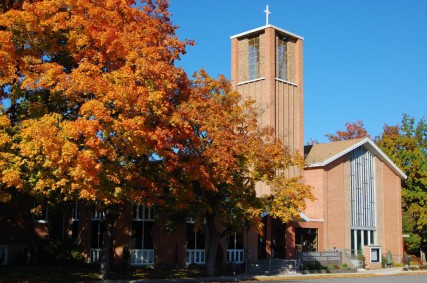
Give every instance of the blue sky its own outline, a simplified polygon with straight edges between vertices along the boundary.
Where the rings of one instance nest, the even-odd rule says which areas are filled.
[[[197,46],[189,47],[179,63],[190,74],[203,67],[214,77],[221,73],[230,79],[230,36],[265,25],[265,5],[268,4],[271,12],[269,23],[304,37],[304,70],[305,140],[315,139],[321,142],[326,142],[325,134],[332,133],[345,128],[345,123],[361,120],[372,137],[381,134],[384,124],[394,125],[400,122],[405,112],[418,120],[426,116],[427,102],[427,0],[241,0],[217,0],[213,1],[187,0],[171,0],[170,10],[173,23],[179,27],[177,34],[182,39],[194,39]]]

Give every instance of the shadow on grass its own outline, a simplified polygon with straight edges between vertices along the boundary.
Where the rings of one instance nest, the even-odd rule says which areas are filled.
[[[40,283],[65,282],[82,282],[99,281],[100,279],[99,267],[86,266],[82,267],[68,266],[2,266],[0,269],[0,283],[13,283],[22,282],[31,283],[35,282]],[[196,278],[205,276],[204,272],[197,270],[176,269],[162,270],[157,270],[138,269],[128,272],[111,272],[109,280],[165,279]]]

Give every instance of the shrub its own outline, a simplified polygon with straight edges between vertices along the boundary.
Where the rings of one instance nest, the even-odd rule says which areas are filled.
[[[412,264],[417,265],[421,265],[423,264],[422,260],[418,257],[413,255],[412,254],[410,259],[411,263],[412,266]]]
[[[70,251],[70,256],[71,260],[73,260],[77,261],[82,262],[84,261],[84,257],[80,251],[76,250],[75,251],[74,249]]]
[[[349,269],[349,267],[347,263],[343,263],[341,267],[341,269]]]

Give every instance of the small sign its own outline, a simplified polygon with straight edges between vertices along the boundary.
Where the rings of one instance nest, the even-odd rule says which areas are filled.
[[[370,261],[373,262],[380,262],[380,248],[371,248],[370,251]]]
[[[337,265],[341,265],[342,257],[341,252],[335,251],[331,252],[306,252],[302,253],[301,258],[302,262],[306,264],[308,264],[318,262],[323,265],[326,266],[332,264]]]

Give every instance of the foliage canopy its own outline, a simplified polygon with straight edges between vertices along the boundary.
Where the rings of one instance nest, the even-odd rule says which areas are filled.
[[[407,174],[408,178],[402,181],[402,197],[403,225],[404,233],[410,234],[410,238],[405,239],[405,243],[411,252],[417,252],[420,248],[425,250],[427,246],[427,148],[427,124],[424,119],[421,120],[416,123],[414,118],[405,114],[400,125],[391,126],[385,125],[384,130],[381,136],[377,138],[376,143],[392,160],[397,165]]]
[[[243,101],[239,95],[231,90],[229,82],[221,75],[217,80],[210,78],[202,69],[191,82],[184,71],[174,65],[192,41],[180,41],[175,34],[176,27],[170,21],[167,0],[146,0],[142,1],[110,0],[97,1],[77,0],[46,0],[41,1],[2,1],[0,19],[0,139],[0,201],[9,201],[14,194],[26,194],[55,203],[59,201],[83,201],[111,208],[115,205],[128,204],[164,205],[175,211],[190,210],[199,218],[219,219],[225,228],[240,226],[244,219],[259,228],[261,211],[268,210],[272,216],[288,221],[299,216],[297,212],[305,207],[305,199],[313,199],[309,186],[302,185],[299,178],[288,178],[286,174],[287,167],[303,167],[303,157],[289,151],[272,129],[259,129],[252,101]],[[271,187],[271,194],[256,196],[256,183],[265,183]]]

